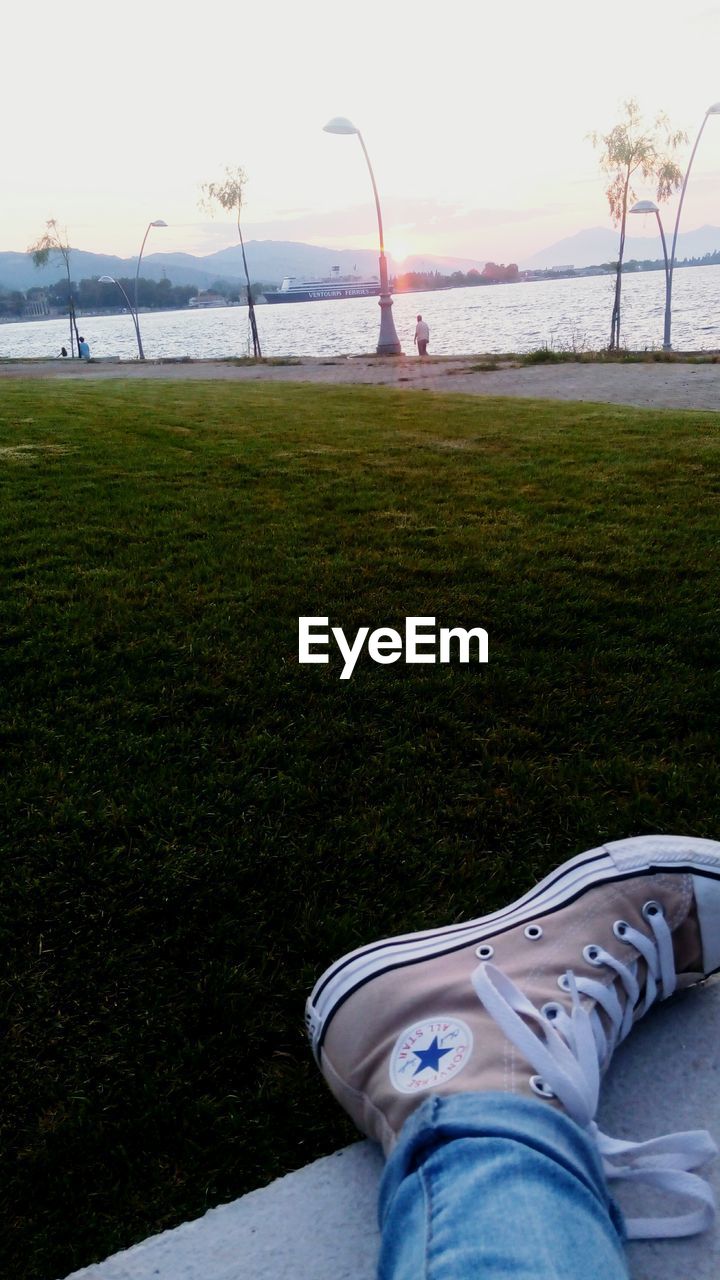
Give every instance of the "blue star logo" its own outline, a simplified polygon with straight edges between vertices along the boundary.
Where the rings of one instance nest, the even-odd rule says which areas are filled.
[[[452,1052],[451,1048],[439,1048],[437,1034],[428,1049],[422,1050],[415,1050],[413,1051],[420,1061],[414,1073],[415,1076],[427,1068],[437,1071],[442,1057],[446,1054]]]

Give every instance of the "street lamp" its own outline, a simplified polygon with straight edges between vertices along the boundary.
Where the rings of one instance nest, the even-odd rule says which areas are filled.
[[[145,358],[140,333],[138,306],[138,283],[141,261],[146,241],[151,228],[166,228],[168,224],[163,219],[158,219],[150,222],[147,227],[143,240],[137,264],[135,279],[134,300],[135,304],[134,309],[135,323],[139,352],[139,358],[144,361]]]
[[[640,200],[629,210],[630,214],[645,214],[650,213],[656,216],[662,243],[664,257],[666,289],[665,296],[665,334],[664,349],[669,349],[669,339],[671,304],[671,279],[666,240],[658,206],[655,202],[648,200]]]
[[[692,151],[683,182],[676,218],[668,270],[668,283],[663,348],[669,351],[672,347],[671,338],[671,303],[673,272],[675,262],[676,246],[681,213],[691,167],[708,117],[712,115],[720,115],[720,102],[717,102],[707,109]]]
[[[380,275],[380,294],[379,305],[381,309],[380,333],[376,352],[381,355],[401,355],[402,351],[400,342],[397,335],[392,315],[393,300],[389,289],[387,262],[385,254],[382,218],[378,193],[374,175],[367,150],[361,132],[347,118],[335,117],[324,126],[324,131],[334,134],[343,135],[355,134],[358,138],[367,162],[372,184],[376,206],[379,232],[380,253],[379,257]]]
[[[136,314],[126,292],[120,282],[113,277],[106,275],[99,277],[98,283],[113,284],[118,287],[126,303],[134,324],[140,357],[143,360],[142,348],[138,323]]]

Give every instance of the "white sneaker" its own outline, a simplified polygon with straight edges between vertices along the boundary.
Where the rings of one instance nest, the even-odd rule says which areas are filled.
[[[470,922],[382,940],[349,953],[325,970],[307,1002],[306,1023],[318,1063],[332,1091],[360,1129],[390,1152],[408,1115],[430,1095],[497,1090],[537,1098],[560,1108],[596,1137],[608,1177],[642,1178],[700,1202],[697,1210],[671,1219],[637,1220],[629,1225],[629,1235],[685,1235],[704,1229],[714,1217],[713,1196],[705,1181],[690,1171],[711,1158],[717,1149],[704,1131],[668,1136],[645,1144],[618,1143],[599,1132],[595,1124],[600,1079],[616,1047],[652,1004],[720,969],[720,843],[697,838],[646,836],[611,843],[570,859],[509,907]]]

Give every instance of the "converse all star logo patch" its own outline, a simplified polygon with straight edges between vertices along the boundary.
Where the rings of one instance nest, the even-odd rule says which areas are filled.
[[[440,1016],[414,1023],[404,1031],[395,1043],[390,1060],[390,1078],[392,1086],[399,1092],[409,1094],[440,1087],[460,1072],[469,1058],[472,1048],[472,1034],[469,1027],[459,1019]]]

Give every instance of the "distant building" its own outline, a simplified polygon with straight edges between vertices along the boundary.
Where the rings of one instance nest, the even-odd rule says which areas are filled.
[[[38,289],[33,289],[28,291],[23,309],[23,316],[27,318],[32,318],[46,316],[50,315],[50,310],[45,291]]]
[[[538,268],[525,270],[521,274],[521,279],[528,281],[547,281],[568,278],[573,278],[581,275],[598,274],[597,268],[577,269],[572,266],[567,265],[548,268]]]
[[[190,307],[201,308],[223,307],[228,305],[227,300],[224,296],[210,291],[203,291],[194,296],[190,297],[188,304]]]

